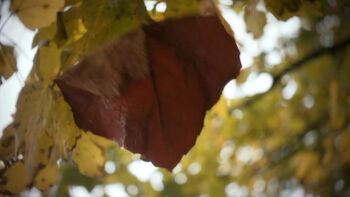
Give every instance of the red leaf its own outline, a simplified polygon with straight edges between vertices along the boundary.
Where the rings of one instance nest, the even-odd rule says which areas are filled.
[[[152,161],[156,165],[171,170],[179,161],[183,154],[187,153],[194,144],[197,137],[201,130],[205,113],[218,99],[225,84],[231,79],[238,75],[240,68],[239,53],[233,38],[229,36],[216,16],[196,16],[179,19],[167,20],[163,22],[154,23],[139,30],[125,35],[112,43],[91,54],[61,76],[56,81],[63,93],[67,102],[71,105],[77,125],[83,129],[114,140],[121,146],[123,146],[133,152],[141,153],[143,159]]]

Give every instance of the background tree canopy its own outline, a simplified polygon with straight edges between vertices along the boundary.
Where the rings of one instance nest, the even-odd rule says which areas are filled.
[[[0,193],[5,195],[20,194],[25,196],[40,191],[42,196],[70,196],[89,193],[94,196],[248,196],[350,196],[350,38],[350,2],[345,0],[264,0],[224,0],[214,1],[218,11],[228,22],[224,24],[227,30],[231,27],[241,50],[244,69],[236,81],[232,81],[224,88],[224,95],[206,115],[204,127],[193,148],[171,172],[161,168],[154,168],[150,178],[143,179],[134,175],[134,169],[141,163],[139,156],[119,147],[109,140],[80,130],[75,124],[70,107],[64,100],[60,91],[53,81],[60,73],[88,53],[152,19],[157,21],[194,14],[206,8],[208,1],[200,0],[144,0],[55,0],[51,1],[37,0],[12,0],[9,7],[11,14],[8,18],[1,16],[0,39],[5,40],[6,32],[1,32],[9,17],[18,17],[28,29],[37,30],[31,46],[38,49],[33,61],[33,67],[18,98],[16,112],[13,116],[13,122],[4,129],[0,143]],[[0,45],[0,82],[5,83],[17,69],[14,51],[20,51],[15,41]],[[254,56],[251,62],[247,61],[246,53]]]

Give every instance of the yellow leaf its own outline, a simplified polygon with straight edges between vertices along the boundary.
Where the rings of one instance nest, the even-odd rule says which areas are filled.
[[[17,107],[17,111],[14,117],[14,122],[13,124],[17,142],[16,150],[17,149],[25,144],[30,147],[30,143],[24,143],[25,140],[30,140],[35,139],[34,135],[38,135],[42,131],[46,121],[47,116],[51,107],[52,100],[52,96],[48,87],[48,86],[41,83],[34,83],[30,84],[27,84],[22,90],[19,95],[16,107]]]
[[[60,54],[61,50],[57,48],[56,44],[54,42],[50,42],[48,46],[43,46],[39,48],[35,58],[35,64],[33,68],[35,71],[36,69],[36,73],[40,78],[40,79],[46,83],[51,84],[54,78],[56,78],[58,71],[59,73],[60,67]]]
[[[13,194],[16,194],[20,192],[26,188],[30,182],[30,177],[23,162],[21,161],[17,161],[6,170],[2,178],[2,180],[7,180],[4,182],[0,183],[0,190],[4,190],[9,192]]]
[[[94,134],[90,132],[87,132],[86,135],[98,146],[104,148],[106,148],[114,144],[115,143],[111,140],[104,137],[99,136]]]
[[[63,8],[64,4],[64,0],[53,0],[49,1],[45,0],[12,0],[11,3],[11,11],[15,13],[26,26],[31,29],[40,28],[48,26],[53,23],[56,19],[56,13]]]
[[[38,82],[33,83],[28,83],[21,92],[17,104],[17,111],[14,117],[14,123],[7,127],[0,144],[1,158],[4,161],[9,161],[15,156],[19,154],[23,154],[23,165],[25,166],[27,175],[30,181],[34,181],[35,186],[40,189],[45,189],[56,182],[57,176],[57,169],[56,162],[59,157],[68,158],[68,152],[72,150],[75,144],[77,139],[80,135],[80,130],[76,127],[70,107],[64,100],[62,94],[45,83]],[[6,172],[14,166],[9,163],[9,168],[4,171]],[[8,176],[13,176],[11,172]]]
[[[0,54],[0,86],[1,84],[1,78],[3,77],[6,79],[8,79],[13,73],[17,71],[16,63],[16,59],[14,55],[14,51],[13,48],[14,47],[1,45]]]
[[[217,103],[214,105],[211,111],[215,114],[219,116],[219,118],[222,118],[223,119],[228,117],[228,115],[227,100],[222,96],[221,96]]]
[[[47,165],[50,159],[50,156],[54,153],[52,152],[53,148],[53,140],[52,136],[48,136],[48,135],[42,127],[41,130],[34,131],[26,133],[25,145],[24,160],[27,170],[28,168],[28,172],[30,175],[34,175],[38,172],[37,171],[41,169]]]
[[[349,164],[350,162],[350,131],[348,130],[344,130],[339,136],[339,140],[337,148],[341,154],[341,159],[342,163],[347,164]]]
[[[308,174],[313,170],[320,165],[319,159],[319,155],[317,152],[311,151],[305,151],[298,153],[293,156],[292,163],[296,168],[295,176],[300,179],[302,179],[307,178]]]
[[[265,141],[266,141],[265,146],[266,151],[269,152],[275,151],[280,148],[281,148],[282,145],[285,144],[286,140],[285,137],[278,134],[274,134],[276,135],[273,135],[269,137],[267,137]]]
[[[55,25],[54,23],[49,26],[41,28],[38,31],[35,35],[33,39],[32,45],[32,49],[33,48],[38,45],[42,46],[41,45],[41,44],[47,42],[52,39],[55,35],[56,31],[56,23]]]
[[[157,12],[152,10],[148,12],[150,13],[149,14],[152,20],[155,21],[160,21],[164,20],[165,16],[164,17],[164,13],[160,12]]]
[[[328,138],[323,141],[323,146],[325,150],[325,153],[322,159],[322,164],[326,167],[324,168],[328,168],[333,164],[334,154],[333,147],[334,149],[333,138]]]
[[[61,56],[61,70],[63,70],[63,71],[68,68],[74,65],[79,60],[81,56],[80,56],[77,54],[73,52],[67,51],[62,51]]]
[[[56,43],[59,47],[66,45],[81,38],[86,32],[86,29],[83,23],[81,18],[79,9],[77,7],[73,7],[68,10],[69,11],[61,12],[57,15],[57,31],[54,39]]]
[[[35,187],[41,190],[45,190],[57,183],[58,168],[56,162],[57,161],[53,161],[47,164],[44,168],[40,170],[34,180]]]
[[[309,170],[308,174],[305,178],[305,181],[310,184],[313,184],[321,182],[326,176],[328,173],[329,168],[324,168],[323,166],[317,165],[319,166],[314,166],[313,168]]]
[[[8,161],[13,159],[15,156],[15,136],[13,124],[9,124],[4,130],[2,134],[2,136],[0,140],[0,160],[4,161]]]
[[[53,106],[50,114],[48,118],[49,119],[48,124],[49,129],[48,130],[54,137],[54,146],[56,149],[58,156],[68,160],[68,153],[72,150],[74,145],[76,144],[76,140],[81,136],[81,130],[76,126],[70,106],[66,103],[61,93],[56,93],[55,98],[56,96],[55,102]]]
[[[105,163],[104,154],[104,148],[100,146],[92,139],[92,135],[83,132],[80,139],[77,142],[76,148],[75,149],[73,153],[73,160],[77,165],[79,170],[82,174],[87,176],[94,177],[101,175],[102,175],[103,171],[104,161]]]

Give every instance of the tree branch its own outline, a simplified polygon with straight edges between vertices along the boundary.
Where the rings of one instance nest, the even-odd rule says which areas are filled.
[[[339,50],[344,48],[345,47],[349,44],[350,44],[350,38],[348,38],[340,43],[339,43],[327,48],[323,48],[308,55],[302,59],[292,64],[274,76],[272,86],[265,92],[257,94],[254,95],[249,97],[239,104],[230,109],[234,109],[247,107],[259,100],[274,89],[280,81],[283,76],[290,72],[295,70],[299,68],[307,62],[312,60],[324,54],[328,53],[332,53]]]

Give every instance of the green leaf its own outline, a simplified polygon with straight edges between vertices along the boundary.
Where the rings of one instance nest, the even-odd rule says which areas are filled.
[[[72,164],[66,162],[62,162],[60,166],[59,172],[60,176],[60,181],[58,186],[57,191],[55,196],[60,197],[65,196],[69,196],[68,190],[70,186],[77,185],[81,185],[85,187],[89,191],[98,183],[97,179],[86,176],[81,174],[77,168],[76,166],[70,165]]]
[[[87,33],[80,39],[75,43],[72,44],[73,50],[81,50],[85,52],[89,52],[106,43],[129,31],[138,27],[143,24],[148,22],[148,14],[143,1],[135,0],[119,0],[115,1],[103,0],[99,1],[91,0],[84,0],[80,7],[83,23],[87,29]]]

